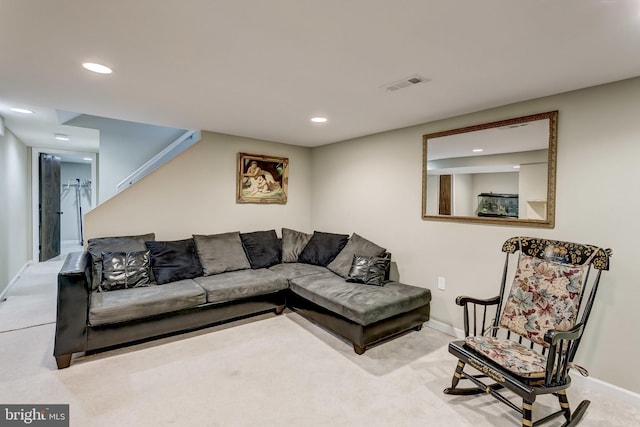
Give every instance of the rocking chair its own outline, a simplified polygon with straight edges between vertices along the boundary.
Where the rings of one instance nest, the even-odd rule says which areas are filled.
[[[587,371],[572,363],[593,305],[602,271],[609,269],[610,250],[590,245],[526,237],[514,237],[504,243],[502,249],[506,256],[499,296],[484,300],[460,295],[455,303],[463,307],[465,339],[449,343],[449,352],[459,359],[450,387],[445,389],[444,393],[454,395],[470,395],[487,393],[522,414],[522,426],[529,427],[541,424],[563,414],[566,420],[564,426],[577,425],[591,401],[583,400],[572,413],[565,391],[571,384],[569,369],[575,369],[586,377]],[[537,395],[551,394],[559,398],[560,410],[533,422],[533,405]],[[523,399],[521,408],[499,392],[505,388]],[[510,290],[505,288],[509,267],[516,259],[515,276]],[[475,385],[470,388],[457,387],[461,379],[469,380]],[[476,370],[472,374],[465,371],[467,364]]]

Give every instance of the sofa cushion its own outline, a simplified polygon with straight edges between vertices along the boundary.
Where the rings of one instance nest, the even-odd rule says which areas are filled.
[[[283,264],[278,264],[271,267],[268,269],[274,272],[289,280],[295,278],[315,274],[324,273],[328,272],[326,267],[309,264],[299,263],[281,263]]]
[[[176,241],[148,241],[144,243],[150,252],[150,260],[156,283],[160,284],[164,284],[185,279],[189,279],[203,275],[203,270],[197,254],[194,240],[192,238]]]
[[[345,278],[348,276],[352,265],[354,256],[381,257],[386,251],[386,249],[379,246],[355,233],[353,234],[345,246],[340,252],[327,266],[328,269]]]
[[[261,231],[246,233],[241,233],[240,237],[252,269],[268,268],[273,265],[281,262],[281,244],[279,241],[275,230]]]
[[[431,295],[428,289],[417,287],[396,282],[387,282],[384,287],[372,286],[365,286],[361,284],[348,282],[331,272],[321,274],[299,277],[290,281],[290,289],[300,296],[350,320],[364,326],[389,318],[395,315],[407,312],[426,305],[431,301]]]
[[[102,276],[102,252],[127,252],[146,251],[145,241],[155,240],[155,233],[142,234],[144,235],[127,236],[92,238],[87,241],[87,249],[92,258],[92,290],[98,289]]]
[[[282,228],[282,263],[293,263],[298,262],[299,255],[308,243],[312,236],[312,234],[302,232],[286,228]]]
[[[150,283],[150,258],[149,251],[138,251],[134,252],[104,252],[101,254],[102,262],[102,276],[99,288],[102,292],[120,289],[148,286]]]
[[[345,246],[348,240],[348,235],[321,232],[315,231],[308,243],[299,255],[298,260],[300,262],[316,265],[327,266],[338,254]]]
[[[147,287],[124,289],[107,292],[95,292],[91,293],[89,312],[89,324],[93,326],[123,322],[197,306],[206,302],[206,292],[192,280],[188,279],[163,285],[152,285]]]
[[[214,303],[226,302],[249,297],[266,294],[286,289],[288,288],[288,283],[285,278],[267,269],[248,270],[234,271],[216,275],[197,278],[193,280],[206,291],[207,302]]]
[[[223,272],[249,269],[251,266],[242,245],[239,231],[212,235],[193,235],[199,259],[205,276],[222,273]]]

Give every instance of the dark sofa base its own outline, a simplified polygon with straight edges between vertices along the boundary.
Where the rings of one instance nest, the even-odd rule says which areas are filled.
[[[86,344],[83,351],[108,350],[110,348],[125,344],[131,344],[170,335],[201,329],[222,323],[274,311],[280,315],[285,309],[287,291],[278,292],[224,303],[206,304],[196,307],[146,318],[141,320],[91,327],[87,327],[86,334]],[[67,368],[70,364],[73,353],[66,353],[55,356],[58,369]]]
[[[354,322],[338,314],[324,308],[290,291],[287,301],[287,306],[300,314],[307,319],[327,329],[351,342],[356,353],[360,355],[373,345],[383,342],[412,329],[420,330],[424,322],[429,321],[430,309],[430,303],[416,309],[364,326]]]

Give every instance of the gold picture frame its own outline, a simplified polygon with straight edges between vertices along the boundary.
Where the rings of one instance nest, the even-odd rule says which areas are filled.
[[[285,157],[281,157],[243,153],[238,153],[237,172],[237,203],[268,203],[287,204],[288,180],[288,170],[289,160]]]

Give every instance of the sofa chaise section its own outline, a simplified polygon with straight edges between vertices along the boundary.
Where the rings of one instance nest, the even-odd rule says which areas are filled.
[[[298,277],[290,281],[290,295],[287,304],[304,316],[352,342],[356,353],[361,355],[372,345],[390,338],[395,335],[413,329],[420,330],[424,322],[429,320],[431,295],[430,290],[393,281],[389,281],[382,286],[372,286],[349,282],[330,271],[321,274]]]

